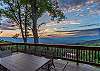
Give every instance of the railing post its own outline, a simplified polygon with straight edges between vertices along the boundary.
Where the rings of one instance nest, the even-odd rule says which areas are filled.
[[[28,45],[28,50],[27,50],[29,54],[30,52],[32,55],[32,51],[30,45]]]
[[[23,45],[26,46],[24,48],[24,52],[27,52],[27,45]]]
[[[18,45],[16,45],[17,53],[18,51]]]
[[[12,54],[13,52],[12,46],[13,46],[12,44],[10,48]]]
[[[77,47],[76,53],[77,61],[77,65],[79,65],[79,51]]]

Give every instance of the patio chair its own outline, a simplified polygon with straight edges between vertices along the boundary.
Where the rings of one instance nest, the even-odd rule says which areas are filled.
[[[49,58],[47,59],[51,59],[51,60],[47,65],[43,66],[42,70],[43,69],[48,69],[49,68],[49,70],[59,71],[57,69],[58,66],[55,64],[58,60],[60,65],[61,64],[63,63],[59,61],[61,61],[61,59],[56,59],[55,61],[54,57],[55,53],[52,51],[48,51],[50,50],[42,52],[44,57]],[[61,71],[65,71],[65,69],[68,64],[68,62],[66,62],[66,63],[62,65],[62,69],[60,66],[61,70]],[[57,60],[57,61],[56,62],[56,60]],[[49,64],[49,67],[48,66]]]
[[[65,70],[68,64],[68,62],[61,59],[57,59],[54,61],[55,67],[53,71],[67,71]]]
[[[50,59],[50,62],[49,62],[42,67],[42,69],[48,70],[51,71],[49,70],[55,68],[54,62],[54,58],[53,53],[52,51],[44,51],[46,52],[42,52],[44,57]]]

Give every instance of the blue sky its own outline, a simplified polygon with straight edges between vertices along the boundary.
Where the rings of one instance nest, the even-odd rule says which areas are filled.
[[[62,0],[64,4],[66,4],[67,5],[68,2],[72,2],[70,4],[73,4],[73,2],[77,1],[76,2],[79,1],[79,3],[78,3],[80,6],[81,4],[85,4],[84,6],[81,7],[79,11],[68,12],[65,14],[68,19],[79,19],[80,21],[82,21],[81,23],[86,23],[87,24],[87,23],[100,23],[100,2],[93,2],[94,3],[86,4],[86,3],[88,0]],[[90,14],[90,11],[93,11],[94,13]],[[96,0],[89,0],[89,1],[96,1]],[[80,14],[83,14],[83,16],[80,16]],[[99,11],[98,13],[95,12]],[[92,22],[91,22],[92,19]],[[76,3],[75,3],[76,4]],[[80,3],[80,4],[79,3]],[[63,5],[63,4],[62,4]],[[76,5],[75,5],[76,6]],[[93,20],[94,20],[94,21]]]
[[[75,19],[80,21],[80,24],[73,24],[75,25],[71,24],[65,25],[63,26],[64,25],[56,26],[59,30],[60,29],[65,30],[70,30],[74,29],[72,30],[77,29],[87,29],[100,28],[100,1],[99,3],[100,0],[78,0],[61,0],[59,0],[63,2],[60,2],[60,4],[62,7],[61,8],[66,10],[64,10],[65,16],[66,16],[68,20],[75,20]],[[48,22],[49,18],[50,19],[45,13],[45,16],[44,14],[40,20],[39,18],[39,22]],[[70,9],[66,8],[68,9],[65,8],[69,5],[70,5]],[[79,2],[74,4],[74,3],[76,1],[77,2],[78,1],[80,1]],[[84,26],[85,27],[80,27],[80,26]],[[64,27],[65,27],[66,26],[66,28],[61,28]],[[54,26],[52,26],[52,27],[56,27]]]
[[[75,19],[80,21],[80,24],[78,24],[74,25],[76,24],[72,25],[73,24],[69,25],[67,25],[65,26],[70,28],[70,29],[74,28],[74,29],[78,27],[80,28],[80,26],[84,26],[89,24],[90,25],[94,24],[93,25],[95,26],[87,26],[85,27],[96,28],[100,28],[100,0],[57,0],[60,1],[59,3],[62,9],[67,9],[65,10],[67,11],[64,10],[65,16],[66,16],[68,20],[75,20]],[[38,21],[40,21],[38,23],[46,22],[47,23],[50,19],[50,18],[47,14],[46,12]],[[64,28],[64,30],[68,29],[69,28]],[[1,6],[0,8],[2,8]],[[67,8],[68,7],[70,8]],[[59,29],[59,26],[58,27]]]

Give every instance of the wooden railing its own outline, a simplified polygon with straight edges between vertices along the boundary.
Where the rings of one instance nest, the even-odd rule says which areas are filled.
[[[0,45],[0,49],[1,51],[6,50],[11,50],[13,52],[23,52],[36,55],[41,56],[45,56],[47,54],[52,53],[54,58],[58,59],[62,59],[67,60],[74,61],[78,63],[82,63],[89,64],[93,65],[100,66],[100,47],[87,47],[83,46],[71,45],[61,45],[47,44],[38,44],[24,43],[3,43],[1,44]]]

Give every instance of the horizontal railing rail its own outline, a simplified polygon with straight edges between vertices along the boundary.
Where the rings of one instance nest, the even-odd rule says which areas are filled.
[[[23,52],[32,54],[40,56],[46,56],[48,53],[48,57],[50,53],[50,56],[52,52],[53,57],[57,59],[62,59],[67,60],[74,61],[78,63],[84,63],[93,65],[100,66],[100,47],[88,47],[84,46],[72,45],[60,45],[54,44],[56,45],[52,44],[39,44],[25,43],[1,43],[0,45],[0,49],[1,51],[6,50],[11,50],[13,52]]]

